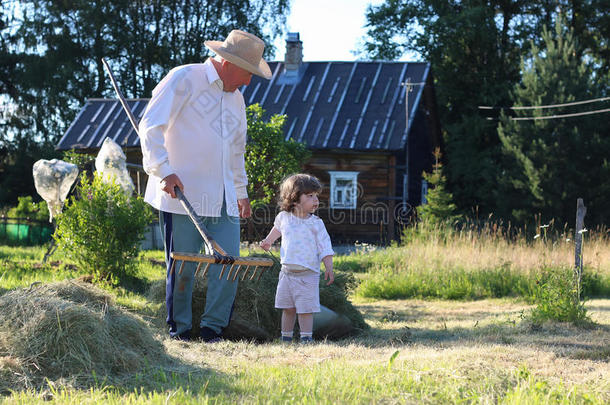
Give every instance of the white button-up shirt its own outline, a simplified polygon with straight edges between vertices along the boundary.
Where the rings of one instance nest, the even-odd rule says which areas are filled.
[[[247,130],[244,99],[239,90],[229,93],[223,91],[223,84],[209,58],[205,63],[180,66],[172,69],[154,89],[139,127],[144,169],[149,176],[144,200],[159,210],[180,214],[186,214],[180,202],[161,190],[160,181],[170,174],[177,174],[184,186],[184,193],[198,215],[220,217],[224,194],[228,215],[239,217],[237,199],[247,198],[247,179],[244,158]]]

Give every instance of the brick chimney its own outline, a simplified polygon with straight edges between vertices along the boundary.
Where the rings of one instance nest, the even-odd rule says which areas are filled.
[[[303,50],[302,41],[300,41],[298,32],[289,32],[286,41],[285,66],[285,70],[287,74],[294,74],[296,75],[302,63],[303,57]]]

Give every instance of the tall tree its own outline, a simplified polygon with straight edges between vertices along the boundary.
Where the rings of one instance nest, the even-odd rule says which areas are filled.
[[[2,115],[0,119],[0,174],[7,173],[15,156],[28,155],[28,150],[16,151],[15,144],[39,150],[42,144],[48,152],[63,134],[87,98],[114,96],[110,83],[104,72],[101,57],[107,58],[120,81],[127,97],[149,97],[155,85],[172,67],[183,64],[203,61],[209,54],[203,43],[207,39],[223,39],[231,29],[243,29],[258,35],[269,45],[283,31],[290,0],[24,0],[18,1],[0,0],[0,103]],[[16,190],[7,190],[8,195],[14,195]],[[31,179],[24,173],[24,182]],[[268,56],[273,47],[267,46]]]
[[[418,52],[427,61],[431,62],[439,104],[440,115],[446,147],[445,156],[449,190],[453,193],[457,205],[465,213],[475,206],[479,206],[481,211],[492,212],[496,207],[495,181],[499,175],[496,161],[500,152],[495,122],[487,121],[477,110],[478,105],[503,105],[509,102],[509,91],[519,78],[518,63],[519,50],[508,28],[513,20],[515,11],[510,2],[496,1],[491,3],[483,1],[387,0],[383,5],[369,8],[367,15],[370,41],[366,44],[367,53],[374,58],[394,58],[409,50]]]
[[[526,116],[541,117],[590,111],[597,109],[591,104],[551,109],[517,110],[515,118],[503,114],[499,133],[508,161],[503,178],[504,194],[514,196],[505,200],[516,219],[525,220],[524,216],[541,213],[544,221],[552,219],[570,223],[574,220],[577,197],[583,197],[588,208],[587,217],[590,224],[607,224],[610,219],[610,208],[607,201],[610,189],[605,180],[610,178],[610,140],[607,136],[610,132],[610,121],[607,113],[554,119],[514,120]],[[514,106],[522,106],[563,104],[575,101],[594,99],[602,95],[589,66],[585,62],[572,30],[565,26],[559,18],[553,31],[543,30],[544,49],[533,46],[534,58],[532,62],[523,61],[523,82],[514,87]]]
[[[222,39],[231,29],[238,28],[247,30],[259,35],[270,44],[285,25],[285,16],[288,11],[288,0],[82,0],[60,1],[37,0],[21,2],[22,20],[18,32],[24,52],[28,58],[23,70],[28,83],[27,90],[36,99],[37,107],[33,112],[40,135],[55,140],[62,134],[86,98],[113,95],[100,58],[105,57],[111,61],[128,97],[148,97],[156,84],[168,70],[177,65],[203,61],[209,54],[203,43],[206,39]]]
[[[506,197],[496,186],[503,174],[502,168],[496,163],[501,157],[501,145],[497,132],[497,121],[487,121],[477,109],[478,105],[505,106],[511,103],[510,92],[520,80],[520,60],[532,61],[532,44],[541,47],[542,26],[551,25],[562,14],[567,16],[568,24],[587,45],[577,51],[595,62],[600,68],[600,76],[608,78],[608,45],[610,38],[608,19],[608,0],[460,0],[386,0],[382,5],[368,7],[367,14],[368,35],[362,52],[374,59],[395,59],[409,51],[415,51],[431,63],[437,89],[441,122],[447,148],[445,155],[449,190],[454,194],[456,203],[462,212],[467,212],[476,205],[482,213],[493,212],[501,216],[511,215],[504,203]]]

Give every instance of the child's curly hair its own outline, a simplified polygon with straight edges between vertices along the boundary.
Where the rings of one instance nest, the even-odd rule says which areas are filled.
[[[320,182],[316,177],[306,174],[294,174],[284,179],[280,186],[279,206],[281,210],[291,212],[294,208],[295,204],[299,202],[301,195],[314,192],[318,193],[322,190],[322,186]]]

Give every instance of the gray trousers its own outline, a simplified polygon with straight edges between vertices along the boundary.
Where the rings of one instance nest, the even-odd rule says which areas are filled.
[[[170,274],[172,260],[168,254],[173,251],[199,253],[204,245],[203,239],[188,216],[164,212],[160,212],[160,224],[165,246],[165,257],[167,268],[166,291],[167,322],[169,326],[169,332],[171,336],[176,336],[189,331],[192,327],[192,296],[196,264],[192,262],[186,262],[183,269],[182,274],[178,274],[179,266]],[[218,280],[222,265],[212,264],[208,270],[208,284],[207,288],[204,313],[200,322],[200,327],[208,327],[220,334],[229,322],[238,285],[237,281]],[[239,218],[227,216],[225,204],[222,205],[221,217],[200,217],[211,235],[229,255],[239,256],[240,231]]]

